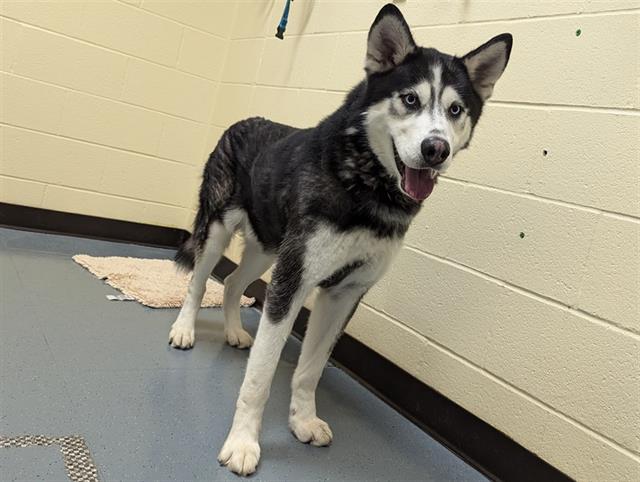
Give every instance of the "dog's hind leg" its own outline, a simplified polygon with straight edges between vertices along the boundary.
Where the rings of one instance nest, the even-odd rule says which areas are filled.
[[[243,328],[240,315],[240,304],[241,296],[250,284],[261,276],[273,263],[274,256],[264,252],[259,244],[247,240],[239,266],[224,280],[224,294],[223,307],[225,318],[225,337],[228,344],[240,348],[246,348],[251,346],[253,339]]]
[[[354,312],[359,301],[367,289],[361,286],[348,286],[319,290],[309,321],[298,363],[292,379],[292,394],[289,417],[289,425],[296,438],[302,442],[318,446],[325,446],[331,443],[333,436],[329,424],[317,417],[315,395],[317,386],[332,349]]]
[[[210,226],[208,236],[201,250],[196,257],[191,280],[186,298],[178,316],[171,328],[169,336],[169,343],[173,348],[187,349],[192,347],[195,341],[194,332],[195,322],[206,288],[206,281],[225,250],[231,238],[231,233],[220,221],[215,221]]]

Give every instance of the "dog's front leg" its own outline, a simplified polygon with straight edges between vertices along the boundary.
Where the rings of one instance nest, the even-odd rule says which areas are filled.
[[[260,456],[259,437],[264,407],[269,395],[270,388],[280,355],[298,313],[309,290],[309,286],[304,284],[301,275],[301,266],[292,266],[301,263],[301,259],[290,259],[282,260],[282,254],[277,263],[268,289],[266,302],[254,344],[251,350],[244,379],[236,405],[236,410],[231,429],[218,457],[220,463],[227,466],[231,471],[241,475],[248,475],[255,472]]]
[[[367,290],[366,286],[352,286],[344,287],[338,286],[330,289],[319,289],[309,321],[297,367],[292,378],[292,394],[289,418],[289,425],[296,438],[302,442],[318,446],[330,445],[333,436],[329,424],[317,417],[315,396],[317,386],[333,346],[343,331],[354,312],[360,300]]]

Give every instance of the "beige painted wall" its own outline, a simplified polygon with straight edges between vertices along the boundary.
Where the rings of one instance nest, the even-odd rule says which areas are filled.
[[[201,168],[218,130],[210,125],[214,102],[222,72],[235,11],[235,2],[167,2],[156,0],[18,1],[0,1],[2,49],[0,80],[2,155],[0,166],[0,201],[176,227],[186,227],[190,224]]]
[[[516,38],[511,62],[485,112],[470,149],[462,154],[417,218],[395,265],[359,308],[348,332],[580,481],[640,479],[640,146],[639,78],[640,0],[513,1],[501,0],[398,1],[420,43],[460,55],[495,34],[508,30]],[[272,38],[284,2],[274,0],[231,2],[112,1],[2,3],[2,155],[0,167],[0,200],[29,205],[179,227],[190,225],[200,169],[208,152],[227,125],[248,115],[262,115],[299,126],[311,126],[339,105],[346,90],[361,78],[366,32],[380,1],[294,1],[285,42]],[[237,242],[229,252],[237,257]]]

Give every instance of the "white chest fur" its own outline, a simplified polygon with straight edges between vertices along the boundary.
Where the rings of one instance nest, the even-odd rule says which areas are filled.
[[[349,283],[370,287],[383,275],[392,259],[402,245],[402,238],[381,238],[374,235],[370,230],[364,229],[351,230],[347,232],[339,232],[329,225],[321,224],[307,241],[305,254],[303,279],[305,283],[315,285],[338,270],[353,263],[362,263],[361,267],[354,271],[349,277]]]

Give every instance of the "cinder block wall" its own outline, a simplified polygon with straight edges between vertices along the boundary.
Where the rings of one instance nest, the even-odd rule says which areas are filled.
[[[460,155],[447,177],[442,178],[412,228],[395,265],[359,308],[348,332],[573,477],[588,481],[637,480],[640,474],[640,149],[639,74],[640,2],[636,0],[514,1],[406,1],[396,2],[411,23],[418,42],[460,55],[496,34],[509,30],[516,38],[511,62],[484,114],[471,148]],[[199,173],[207,153],[228,124],[252,114],[300,126],[311,126],[341,103],[344,93],[361,78],[367,29],[383,1],[294,1],[285,41],[272,38],[284,3],[272,0],[232,2],[113,1],[97,2],[4,2],[2,7],[3,155],[0,170],[0,200],[185,228],[191,223]],[[228,253],[237,260],[240,245],[236,241]]]
[[[190,225],[202,165],[217,131],[211,124],[211,116],[227,50],[235,9],[234,1],[198,1],[168,2],[156,0],[19,1],[3,0],[0,4],[2,42],[1,73],[2,114],[1,121],[2,156],[0,170],[0,201],[175,227],[186,227]]]

